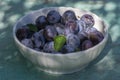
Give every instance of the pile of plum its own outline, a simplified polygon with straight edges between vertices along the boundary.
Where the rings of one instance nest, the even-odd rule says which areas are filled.
[[[68,10],[63,13],[61,16],[59,12],[55,10],[52,10],[48,12],[47,16],[42,16],[44,15],[39,16],[35,21],[35,24],[32,23],[28,24],[25,25],[18,29],[17,28],[16,35],[20,42],[26,46],[35,50],[50,53],[59,53],[63,54],[72,52],[81,51],[88,49],[96,45],[102,41],[104,37],[102,33],[97,30],[97,29],[93,27],[95,22],[93,17],[89,14],[85,14],[79,17],[81,18],[78,20],[75,14],[72,10]]]

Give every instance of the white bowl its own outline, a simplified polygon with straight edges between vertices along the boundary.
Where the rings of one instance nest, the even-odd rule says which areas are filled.
[[[34,11],[26,15],[19,20],[18,21],[15,25],[13,29],[13,36],[16,44],[18,48],[24,57],[25,57],[29,60],[36,65],[37,68],[46,72],[57,74],[65,74],[75,72],[80,70],[87,66],[90,62],[96,58],[98,58],[97,57],[103,49],[107,41],[108,37],[108,27],[105,25],[103,20],[102,20],[96,15],[90,12],[74,8],[68,7],[52,7],[48,8],[43,8],[39,10]],[[36,18],[41,15],[45,15],[46,16],[49,11],[54,9],[58,11],[61,15],[67,10],[73,10],[75,13],[77,17],[87,13],[92,15],[95,21],[95,23],[94,27],[98,30],[104,34],[104,38],[100,43],[93,47],[87,50],[83,51],[76,52],[65,54],[51,54],[43,52],[40,52],[29,48],[25,46],[17,39],[16,34],[15,34],[17,29],[23,25],[30,23],[35,23]]]

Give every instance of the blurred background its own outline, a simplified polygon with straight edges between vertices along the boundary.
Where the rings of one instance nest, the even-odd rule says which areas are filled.
[[[119,52],[120,46],[120,1],[118,0],[0,0],[0,80],[120,80],[120,50]],[[37,71],[32,64],[23,57],[20,53],[16,47],[13,39],[12,32],[13,27],[17,20],[21,18],[23,16],[31,11],[32,11],[47,7],[58,7],[61,6],[72,7],[82,9],[93,12],[103,19],[109,26],[109,39],[107,44],[105,48],[97,59],[92,62],[91,63],[88,67],[83,70],[72,74],[64,75],[53,75],[45,73],[41,71]]]

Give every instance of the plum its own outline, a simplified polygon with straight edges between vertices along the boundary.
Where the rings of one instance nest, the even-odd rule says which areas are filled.
[[[94,18],[89,14],[85,14],[79,19],[84,22],[85,22],[85,26],[86,28],[89,27],[93,27],[93,26],[95,23]]]
[[[49,41],[53,41],[53,38],[57,35],[57,31],[55,27],[52,25],[47,25],[45,29],[44,28],[44,33],[43,33],[46,40]]]
[[[61,16],[58,11],[54,10],[50,10],[52,11],[48,12],[47,17],[47,21],[51,24],[59,23],[61,20]]]
[[[73,21],[77,20],[75,13],[71,10],[67,10],[67,12],[66,10],[62,16],[62,21],[64,25],[67,21],[71,20],[75,20]]]
[[[43,35],[43,30],[38,31],[40,32],[35,32],[32,37],[32,41],[34,42],[34,47],[38,48],[42,48],[43,47],[45,43],[45,39]]]
[[[71,46],[72,47],[76,49],[80,44],[80,40],[77,35],[70,33],[72,34],[68,34],[66,37],[67,41],[66,40],[66,44]]]
[[[52,41],[50,42],[48,42],[44,45],[43,50],[44,52],[53,53],[55,52],[54,46],[54,42]]]
[[[38,29],[39,30],[46,28],[45,27],[48,23],[47,18],[44,16],[39,16],[36,20],[35,22]]]
[[[22,40],[21,43],[30,48],[33,48],[33,44],[31,39],[26,39],[26,38]]]
[[[65,26],[69,28],[70,32],[76,34],[79,32],[79,26],[78,26],[76,21],[72,20],[70,20],[66,22]]]
[[[85,40],[82,44],[82,50],[85,50],[90,48],[94,46],[93,45],[92,41],[88,40]]]

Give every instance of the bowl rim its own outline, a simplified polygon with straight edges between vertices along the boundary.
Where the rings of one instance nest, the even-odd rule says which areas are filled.
[[[108,38],[108,27],[109,29],[107,22],[106,24],[104,20],[103,20],[97,15],[89,11],[84,10],[76,8],[70,7],[45,7],[47,8],[43,8],[36,10],[32,11],[26,14],[18,20],[14,26],[13,27],[13,35],[14,41],[27,50],[28,50],[35,54],[40,54],[52,56],[66,56],[70,55],[79,54],[86,53],[93,50],[97,47],[101,45],[102,45],[102,43],[106,42]],[[105,35],[104,33],[104,38],[101,42],[94,46],[86,50],[82,51],[71,52],[66,54],[58,54],[60,53],[57,54],[44,52],[42,51],[38,51],[28,47],[21,43],[16,36],[16,29],[17,25],[21,20],[27,16],[27,15],[32,14],[40,10],[47,9],[48,8],[52,8],[50,9],[55,8],[53,9],[58,8],[68,8],[75,9],[83,11],[85,11],[94,15],[97,17],[98,17],[99,20],[104,23],[105,29],[104,27]]]

